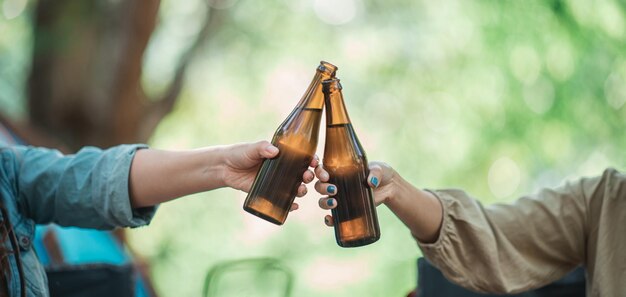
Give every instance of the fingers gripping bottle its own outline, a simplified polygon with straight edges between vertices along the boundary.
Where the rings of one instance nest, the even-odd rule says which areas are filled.
[[[329,63],[322,61],[318,67],[314,77],[299,103],[291,113],[277,129],[272,140],[272,144],[278,147],[280,152],[277,157],[265,160],[262,164],[244,204],[244,210],[275,224],[282,225],[285,220],[302,181],[302,177],[313,158],[317,145],[319,128],[324,101],[321,83],[325,79],[334,78],[337,67]]]
[[[342,94],[342,88],[339,79],[331,79],[322,82],[326,108],[326,119],[327,123],[325,148],[323,160],[324,168],[329,172],[330,178],[329,182],[337,186],[337,192],[334,197],[337,201],[337,207],[332,210],[336,240],[338,245],[342,247],[356,247],[366,245],[377,241],[380,236],[379,226],[372,191],[367,182],[367,178],[369,174],[367,158],[363,149],[356,135],[346,110]]]

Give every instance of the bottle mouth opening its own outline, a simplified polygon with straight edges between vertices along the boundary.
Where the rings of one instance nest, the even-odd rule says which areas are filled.
[[[322,81],[322,83],[323,89],[328,90],[342,90],[342,86],[340,82],[340,79],[336,78],[331,78],[333,79],[327,79]]]
[[[334,76],[336,71],[338,70],[338,67],[328,62],[324,61],[320,61],[320,64],[317,69],[323,72],[328,72],[332,75],[330,76]]]

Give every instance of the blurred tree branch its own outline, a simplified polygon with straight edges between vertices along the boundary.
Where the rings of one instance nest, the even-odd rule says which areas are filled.
[[[223,14],[218,14],[216,10],[207,5],[207,15],[201,28],[194,42],[185,54],[180,59],[172,81],[169,86],[160,99],[153,101],[148,108],[144,110],[142,125],[140,131],[140,137],[147,140],[158,124],[159,121],[172,110],[182,88],[187,68],[195,55],[206,42],[214,31],[219,28],[223,20]]]

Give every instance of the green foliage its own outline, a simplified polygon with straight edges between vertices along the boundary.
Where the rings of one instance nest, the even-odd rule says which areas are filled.
[[[32,35],[30,29],[30,23],[31,19],[28,15],[27,1],[17,0],[10,1],[0,1],[0,109],[3,114],[16,118],[22,117],[25,113],[25,103],[26,97],[24,92],[30,65],[32,42]]]
[[[393,165],[405,178],[420,187],[461,187],[485,202],[505,202],[545,186],[556,186],[566,178],[600,174],[604,167],[626,168],[624,127],[626,123],[626,85],[625,8],[622,1],[403,1],[240,0],[224,1],[227,17],[191,67],[186,87],[175,111],[162,122],[150,144],[160,148],[187,148],[271,138],[275,128],[298,101],[321,59],[338,64],[348,110],[370,160],[383,160]],[[259,257],[281,257],[297,276],[294,296],[403,296],[415,286],[415,260],[420,254],[407,229],[383,206],[379,207],[382,240],[364,248],[342,249],[335,245],[332,229],[323,226],[325,212],[316,207],[318,195],[311,193],[301,200],[301,210],[291,213],[285,225],[277,228],[242,211],[244,194],[224,189],[163,205],[150,227],[131,231],[133,246],[152,260],[157,288],[166,296],[199,296],[204,275],[212,265],[226,260]],[[161,26],[155,35],[146,60],[145,83],[157,93],[167,81],[167,71],[194,34],[205,7],[200,1],[170,1],[163,1]],[[2,54],[0,82],[5,85],[24,75],[24,69],[16,70],[12,54]],[[6,37],[15,29],[0,28],[0,48],[16,53],[29,50],[21,36]],[[0,104],[8,109],[6,88],[2,87]],[[12,21],[0,20],[1,24],[21,28]],[[317,154],[323,155],[322,140]]]

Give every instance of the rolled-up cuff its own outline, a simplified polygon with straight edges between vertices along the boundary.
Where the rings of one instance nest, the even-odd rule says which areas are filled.
[[[451,279],[458,284],[466,287],[469,285],[463,276],[462,271],[450,258],[449,249],[452,248],[452,242],[458,242],[458,240],[453,219],[456,215],[455,211],[458,206],[458,201],[450,194],[445,190],[427,190],[440,200],[443,210],[443,215],[442,224],[436,241],[432,243],[424,243],[415,238],[423,254],[433,265],[441,270],[447,278]]]
[[[431,254],[440,249],[447,234],[451,228],[450,224],[449,211],[449,205],[454,201],[446,193],[434,190],[426,189],[426,191],[430,192],[439,200],[441,204],[443,209],[443,213],[442,224],[437,238],[435,242],[429,243],[425,243],[421,241],[416,237],[414,237],[425,256],[429,256],[426,254]]]
[[[110,149],[105,153],[109,156],[103,161],[108,162],[113,165],[107,168],[111,171],[107,178],[108,182],[104,186],[102,193],[105,193],[105,216],[110,220],[110,224],[117,227],[136,227],[148,225],[156,212],[157,206],[139,208],[133,209],[130,202],[130,192],[129,188],[130,168],[136,152],[140,149],[149,147],[143,144],[135,144],[133,145],[123,145]]]

